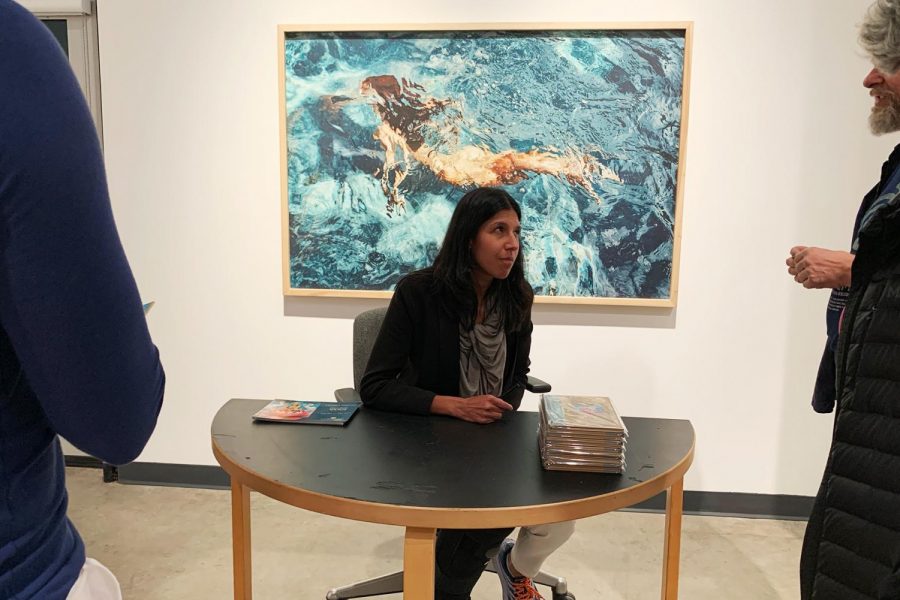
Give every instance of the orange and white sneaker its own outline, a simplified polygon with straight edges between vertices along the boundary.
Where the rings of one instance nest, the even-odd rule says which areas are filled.
[[[500,580],[503,596],[503,600],[543,600],[531,579],[523,576],[515,577],[509,572],[507,560],[510,553],[514,545],[514,541],[510,539],[505,539],[501,545],[497,555],[493,558],[494,566]]]

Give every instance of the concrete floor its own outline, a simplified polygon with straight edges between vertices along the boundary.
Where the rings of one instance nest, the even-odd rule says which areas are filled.
[[[223,600],[231,597],[230,495],[226,491],[104,484],[99,470],[72,468],[67,470],[71,517],[84,539],[90,555],[107,565],[119,577],[126,600]],[[286,506],[255,493],[251,495],[254,597],[261,600],[277,599],[322,600],[329,588],[401,568],[402,532],[401,528],[344,520]],[[686,516],[683,523],[680,597],[687,600],[745,600],[796,599],[799,594],[797,575],[799,553],[805,522]],[[574,537],[545,563],[545,570],[565,577],[578,600],[647,600],[659,597],[664,516],[659,514],[619,512],[579,521]],[[500,600],[496,575],[485,574],[476,588],[472,600]]]

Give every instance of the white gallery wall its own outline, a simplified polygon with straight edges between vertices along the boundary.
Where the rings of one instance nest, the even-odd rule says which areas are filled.
[[[676,311],[539,305],[534,309],[533,371],[563,393],[610,395],[624,415],[691,419],[697,434],[696,458],[685,485],[692,490],[814,495],[830,441],[832,416],[812,413],[809,398],[824,338],[825,291],[805,291],[787,276],[783,259],[795,243],[846,248],[858,201],[876,178],[893,140],[870,136],[866,124],[870,101],[860,82],[870,68],[855,39],[867,1],[574,1],[336,2],[179,0],[101,0],[98,5],[105,147],[111,196],[120,233],[144,298],[158,302],[148,319],[168,376],[166,399],[156,432],[139,461],[214,465],[208,430],[215,410],[232,397],[331,399],[333,388],[351,385],[351,317],[385,301],[283,297],[281,289],[281,220],[276,25],[281,24],[382,23],[694,21],[694,36],[678,306]],[[536,397],[529,396],[523,407],[536,410]]]

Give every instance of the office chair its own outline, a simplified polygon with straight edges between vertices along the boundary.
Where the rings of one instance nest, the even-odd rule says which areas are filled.
[[[334,391],[337,402],[357,402],[361,401],[358,391],[373,346],[388,308],[377,308],[360,313],[354,320],[353,331],[353,368],[354,388],[342,388]],[[403,591],[403,572],[399,571],[394,573],[329,590],[325,600],[343,600],[399,593]],[[537,584],[550,587],[552,591],[552,600],[575,600],[574,595],[568,593],[566,580],[541,571],[533,580]],[[548,393],[551,389],[550,384],[528,375],[525,389],[533,393]],[[485,571],[496,572],[491,561]]]

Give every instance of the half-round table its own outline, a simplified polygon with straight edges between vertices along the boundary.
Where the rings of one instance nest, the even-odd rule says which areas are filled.
[[[626,453],[627,469],[620,475],[543,470],[537,441],[538,413],[512,412],[491,425],[479,425],[443,417],[388,413],[362,408],[345,427],[255,422],[250,418],[267,400],[231,399],[216,413],[211,430],[214,456],[231,477],[235,599],[251,599],[250,490],[307,510],[345,518],[405,527],[403,598],[422,600],[433,599],[435,529],[511,527],[579,519],[627,507],[667,491],[662,590],[663,600],[677,599],[683,481],[694,455],[694,431],[689,421],[651,418],[623,418],[629,432]]]

